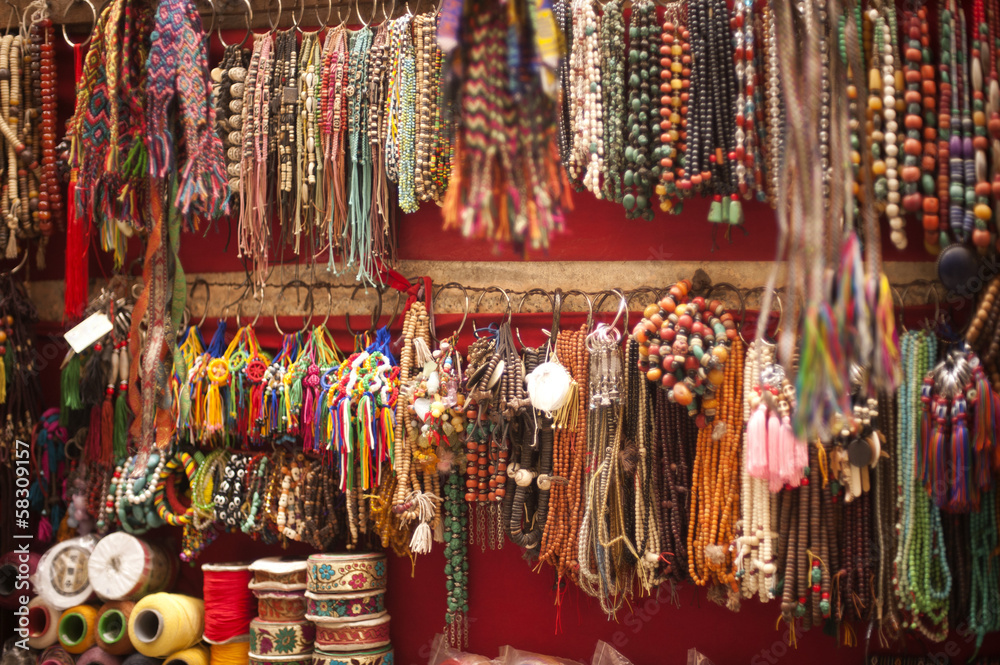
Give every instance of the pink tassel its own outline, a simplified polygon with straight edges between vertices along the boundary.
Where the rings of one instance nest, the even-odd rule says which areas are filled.
[[[797,467],[797,458],[799,457],[796,453],[797,442],[790,424],[790,418],[786,415],[782,420],[779,436],[780,465],[782,482],[793,488],[799,487],[801,478],[802,467]]]
[[[955,470],[954,481],[952,485],[947,508],[954,512],[965,512],[970,508],[970,504],[977,504],[975,488],[970,486],[970,465],[972,456],[968,430],[966,423],[965,400],[959,395],[954,401],[952,407],[952,420],[951,443],[953,462]]]
[[[747,470],[751,477],[765,480],[768,476],[767,417],[766,407],[762,401],[754,411],[748,423],[746,439],[747,451]]]
[[[795,471],[797,476],[806,476],[805,470],[809,465],[809,454],[808,445],[796,436],[793,448],[795,463]],[[786,426],[791,426],[786,418]]]
[[[767,433],[768,475],[769,488],[771,492],[777,492],[781,490],[783,486],[783,477],[781,471],[781,424],[777,414],[772,412],[768,420]]]

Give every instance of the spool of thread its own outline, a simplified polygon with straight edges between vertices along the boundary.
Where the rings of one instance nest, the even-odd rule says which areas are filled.
[[[100,608],[97,621],[96,636],[97,645],[109,654],[121,656],[131,653],[134,649],[128,635],[128,621],[134,607],[134,603],[130,601],[112,601],[105,604]]]
[[[185,649],[173,654],[166,658],[163,665],[209,665],[210,658],[209,649],[203,645],[202,644]]]
[[[121,665],[121,659],[118,655],[111,654],[105,651],[98,646],[94,646],[83,653],[76,661],[76,665]]]
[[[162,659],[150,657],[140,653],[136,652],[125,658],[122,665],[162,665]]]
[[[249,586],[253,576],[248,563],[228,563],[226,564],[206,564],[202,566],[204,581],[203,585],[205,604],[205,621],[204,638],[209,642],[214,644],[227,642],[236,637],[247,634],[250,622],[257,614],[257,601]]]
[[[84,603],[90,598],[93,592],[88,572],[88,563],[90,555],[99,540],[92,534],[60,542],[41,555],[36,571],[31,580],[39,596],[43,598],[50,607],[59,612]]]
[[[248,636],[245,635],[226,643],[210,645],[210,665],[247,665],[249,662],[249,649],[250,645]]]
[[[11,551],[0,557],[0,608],[11,609],[20,605],[20,596],[25,595],[32,595],[31,589],[17,588],[18,578],[26,579],[35,573],[41,555],[36,553],[26,553]]]
[[[34,649],[43,649],[56,644],[58,637],[59,612],[55,612],[40,596],[36,596],[28,603],[28,646]]]
[[[103,600],[137,600],[143,596],[165,590],[171,582],[174,571],[172,560],[163,549],[123,532],[116,532],[106,536],[99,541],[89,557],[88,572],[96,593]]]
[[[98,612],[94,606],[88,605],[78,605],[64,611],[60,617],[58,632],[60,644],[71,654],[79,655],[94,646],[96,641],[95,631]]]
[[[74,665],[73,657],[60,645],[57,644],[47,647],[38,658],[38,665]]]
[[[137,651],[151,657],[163,658],[190,648],[200,641],[204,630],[204,604],[202,600],[179,594],[161,593],[150,594],[139,601],[134,607],[128,623],[129,638]]]

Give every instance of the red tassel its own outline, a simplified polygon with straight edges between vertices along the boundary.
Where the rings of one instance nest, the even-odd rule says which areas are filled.
[[[928,468],[931,475],[925,483],[926,490],[936,506],[941,507],[945,505],[948,495],[946,443],[948,439],[947,430],[948,405],[943,398],[938,398],[935,405],[934,423],[931,429],[928,441]]]
[[[70,179],[67,190],[67,221],[65,263],[65,285],[64,318],[68,321],[74,321],[81,318],[87,304],[89,284],[89,257],[90,225],[89,215],[84,216],[84,211],[77,211],[76,189],[78,173],[75,168],[70,171]],[[77,44],[74,48],[75,79],[79,83],[82,77],[83,53]]]
[[[113,447],[114,421],[114,406],[113,401],[114,387],[109,387],[107,391],[105,399],[101,407],[101,448],[99,461],[105,466],[110,466],[114,464]]]
[[[995,398],[992,390],[981,366],[977,366],[974,375],[976,397],[973,414],[975,430],[975,458],[976,482],[979,489],[985,492],[991,486],[991,465],[996,446]]]

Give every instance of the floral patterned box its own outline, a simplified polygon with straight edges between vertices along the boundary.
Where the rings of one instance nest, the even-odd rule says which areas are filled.
[[[315,594],[344,593],[353,593],[372,590],[384,590],[387,583],[386,556],[380,553],[371,553],[361,554],[315,554],[310,556],[307,563],[308,583],[308,591]]]

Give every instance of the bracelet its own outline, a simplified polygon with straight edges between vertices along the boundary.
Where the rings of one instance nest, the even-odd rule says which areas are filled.
[[[192,483],[192,505],[194,510],[192,524],[198,529],[206,529],[216,519],[213,495],[217,473],[221,472],[224,467],[229,453],[228,449],[221,449],[211,452],[200,465]]]
[[[158,517],[171,526],[183,526],[190,523],[193,515],[193,507],[183,507],[176,496],[177,488],[171,477],[178,468],[182,469],[190,487],[196,472],[195,461],[191,455],[185,452],[178,452],[167,462],[160,474],[154,495],[154,503]]]

